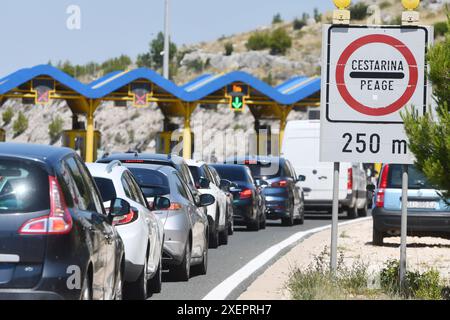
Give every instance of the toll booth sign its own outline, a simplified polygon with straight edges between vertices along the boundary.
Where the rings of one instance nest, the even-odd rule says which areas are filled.
[[[232,110],[237,111],[243,111],[245,104],[245,94],[243,89],[242,86],[236,85],[232,85],[231,88],[231,92],[230,90],[229,95],[231,98],[230,106]]]
[[[321,102],[321,161],[404,163],[413,163],[413,158],[408,149],[401,114],[407,109],[413,108],[420,114],[427,112],[429,91],[426,75],[426,50],[432,37],[430,29],[426,27],[376,26],[335,26],[325,25],[323,36],[323,58],[322,79]]]

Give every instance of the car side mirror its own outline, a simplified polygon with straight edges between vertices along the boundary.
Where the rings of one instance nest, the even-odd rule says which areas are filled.
[[[116,198],[111,201],[111,206],[109,210],[109,216],[108,214],[109,221],[112,225],[114,218],[126,215],[130,213],[131,212],[131,208],[130,203],[125,200],[120,198]]]
[[[256,186],[259,187],[265,187],[269,185],[270,184],[266,181],[261,179],[257,179],[255,182]]]
[[[209,189],[210,187],[210,180],[206,178],[202,177],[200,177],[199,182],[200,189]]]
[[[159,196],[158,196],[156,197],[155,198],[153,202],[152,209],[153,210],[164,210],[170,208],[171,204],[171,202],[168,198]]]
[[[297,182],[304,182],[306,180],[306,176],[302,175],[299,175],[297,179]]]
[[[366,188],[367,191],[373,192],[375,189],[375,185],[373,184],[368,184]]]
[[[205,207],[214,204],[215,200],[214,196],[213,196],[209,194],[201,194],[200,196],[199,207]]]

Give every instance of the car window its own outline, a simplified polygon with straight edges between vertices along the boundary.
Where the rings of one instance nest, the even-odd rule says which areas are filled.
[[[94,210],[98,213],[105,214],[100,196],[97,188],[94,182],[92,177],[89,172],[87,168],[81,160],[77,158],[75,158],[75,160],[79,168],[82,175],[84,181],[87,186],[87,190],[89,191],[92,202],[89,207],[90,210]]]
[[[203,165],[202,167],[205,174],[205,176],[210,182],[215,184],[214,178],[213,177],[207,165]]]
[[[184,177],[184,182],[185,182],[191,186],[194,186],[193,181],[193,177],[190,171],[188,166],[184,163],[180,165],[181,171],[181,172]]]
[[[122,187],[123,185],[124,192],[127,198],[133,199],[132,195],[131,188],[128,181],[127,180],[124,174],[122,174],[121,179]]]
[[[244,166],[218,166],[216,167],[215,167],[221,177],[221,178],[226,179],[232,181],[248,181],[248,177],[246,173],[245,168]]]
[[[433,188],[426,178],[424,174],[418,170],[415,166],[410,165],[408,168],[408,189],[433,189]],[[388,180],[388,188],[402,188],[402,165],[391,164],[389,165]]]
[[[146,198],[147,197],[161,196],[170,194],[170,189],[169,182],[166,176],[162,173],[156,170],[145,169],[145,168],[130,167],[129,169],[132,173],[143,192]]]
[[[47,210],[50,208],[49,191],[49,180],[47,172],[40,166],[29,161],[24,161],[16,159],[12,160],[8,159],[0,159],[0,214],[13,213],[23,213]]]
[[[65,161],[62,161],[60,168],[60,175],[62,179],[63,183],[61,185],[63,192],[65,196],[66,203],[71,207],[82,209],[80,206],[80,201],[84,201],[83,200],[76,184],[75,179],[69,167]]]
[[[294,167],[292,165],[289,161],[286,161],[290,170],[292,178],[295,180],[297,179],[297,174]]]
[[[210,170],[216,182],[215,182],[217,186],[220,186],[220,179],[221,181],[220,177],[215,169],[211,167],[208,167]]]
[[[201,171],[199,167],[195,166],[189,166],[189,168],[195,182],[196,183],[198,183],[200,179],[201,175]]]
[[[131,187],[136,196],[136,202],[146,207],[147,207],[147,203],[144,197],[141,189],[139,185],[134,178],[129,172],[125,173],[127,174],[130,184]]]
[[[94,179],[99,189],[103,202],[107,202],[117,198],[117,197],[114,185],[112,180],[107,178],[94,177]]]
[[[63,162],[67,166],[67,170],[70,172],[70,176],[73,177],[74,183],[75,183],[77,192],[74,204],[79,209],[84,211],[91,210],[93,206],[92,200],[89,192],[79,168],[74,158],[70,157]]]
[[[174,175],[175,177],[175,182],[178,193],[184,198],[190,201],[191,201],[188,190],[184,187],[184,182],[179,175],[175,173]]]

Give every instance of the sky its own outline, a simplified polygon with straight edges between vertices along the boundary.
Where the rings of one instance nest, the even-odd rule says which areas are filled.
[[[33,66],[38,64],[68,60],[79,65],[91,61],[101,62],[124,53],[134,58],[140,53],[147,51],[149,42],[164,27],[164,0],[22,0],[0,0],[0,32],[1,36],[0,55],[0,78],[20,68]],[[333,5],[331,0],[171,0],[171,39],[178,45],[214,40],[223,35],[229,35],[252,30],[258,27],[270,24],[274,14],[279,12],[284,20],[291,20],[305,12],[311,14],[316,7],[321,11],[331,10]],[[79,7],[80,13],[78,20],[75,14]]]

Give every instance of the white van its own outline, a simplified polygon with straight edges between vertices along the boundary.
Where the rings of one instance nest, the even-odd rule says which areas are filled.
[[[320,132],[320,120],[299,120],[297,121],[289,121],[286,127],[282,147],[281,155],[289,160],[295,168],[296,173],[306,176],[306,180],[301,183],[304,191],[305,205],[305,209],[309,211],[326,211],[331,212],[332,205],[333,185],[333,163],[319,161]],[[362,165],[358,163],[341,163],[340,168],[339,191],[339,205],[340,211],[347,211],[348,217],[353,218],[367,215],[367,177]]]

